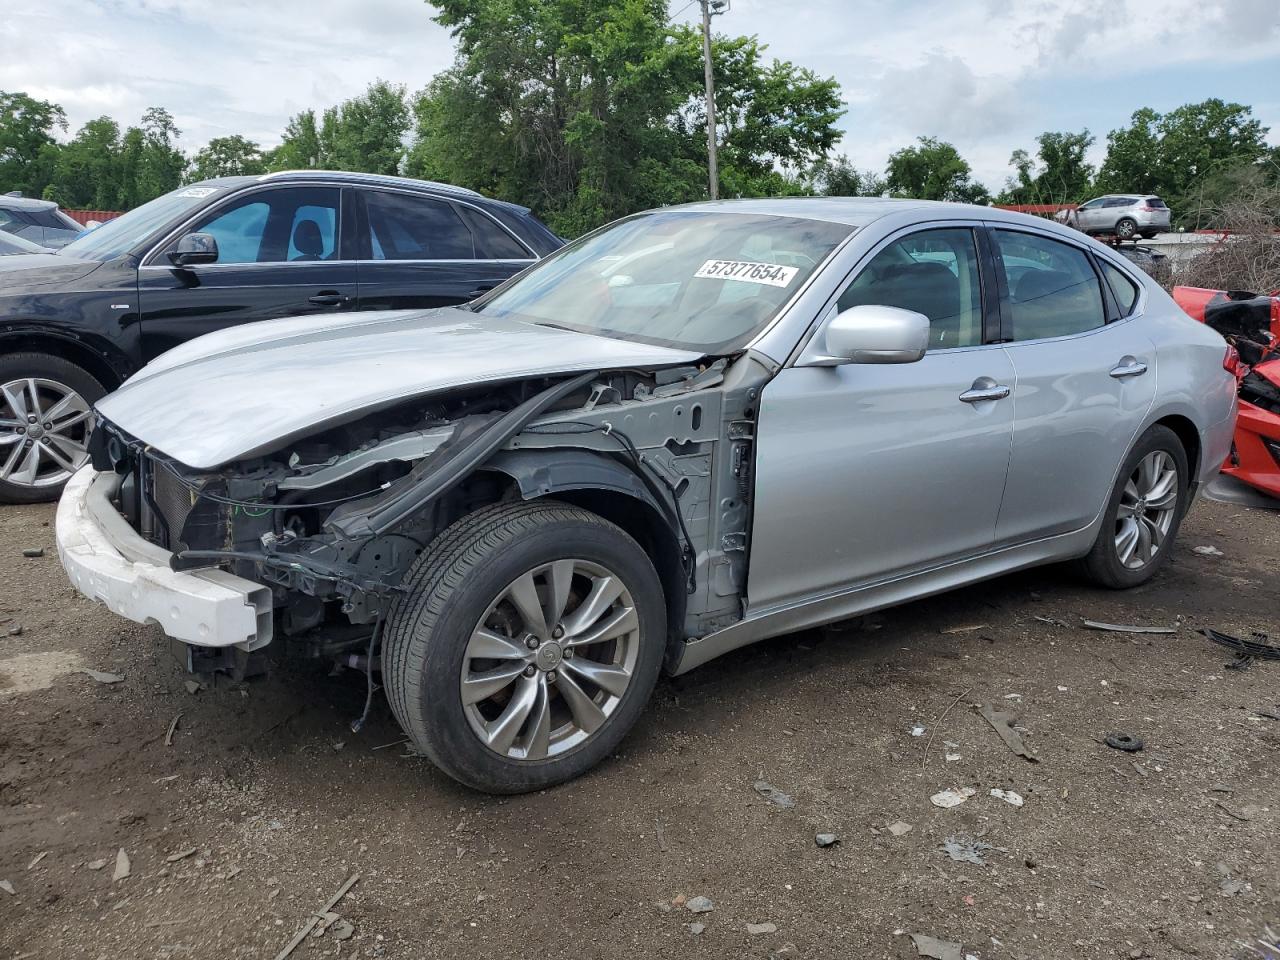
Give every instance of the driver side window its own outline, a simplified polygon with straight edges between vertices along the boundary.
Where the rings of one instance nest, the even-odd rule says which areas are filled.
[[[837,308],[842,311],[856,305],[894,306],[923,314],[930,320],[929,350],[973,346],[983,343],[982,300],[976,241],[972,230],[965,227],[920,231],[896,241],[876,254],[840,296]]]

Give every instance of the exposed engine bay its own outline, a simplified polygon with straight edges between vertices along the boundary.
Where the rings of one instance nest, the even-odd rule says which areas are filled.
[[[204,471],[191,469],[102,420],[90,444],[94,466],[122,477],[116,507],[143,538],[173,553],[173,570],[218,567],[271,588],[275,613],[272,635],[284,635],[292,652],[323,657],[362,647],[395,601],[404,574],[454,520],[490,503],[550,496],[587,507],[619,524],[651,554],[667,595],[671,643],[697,637],[741,619],[744,607],[757,399],[772,371],[761,360],[748,355],[649,372],[626,370],[512,381],[415,399],[335,425],[261,455]],[[259,635],[248,647],[257,650],[273,638]]]

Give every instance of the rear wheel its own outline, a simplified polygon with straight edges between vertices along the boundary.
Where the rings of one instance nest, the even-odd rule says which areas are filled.
[[[59,357],[33,353],[0,356],[0,503],[30,503],[56,499],[70,476],[88,460],[87,441],[94,425],[93,405],[107,390],[85,370]]]
[[[1113,491],[1095,544],[1083,561],[1086,574],[1100,585],[1112,588],[1128,588],[1147,582],[1167,560],[1186,508],[1189,474],[1186,454],[1176,434],[1164,426],[1154,426],[1141,437],[1128,456]]]
[[[1131,218],[1126,217],[1118,221],[1115,227],[1115,234],[1118,239],[1123,240],[1130,240],[1134,238],[1137,233],[1137,222]]]
[[[618,527],[585,510],[556,502],[501,504],[463,517],[438,538],[405,578],[406,595],[389,617],[383,666],[392,711],[417,747],[445,772],[469,787],[493,793],[516,793],[545,788],[580,775],[610,754],[639,717],[657,680],[667,631],[662,589],[652,563],[639,545]]]

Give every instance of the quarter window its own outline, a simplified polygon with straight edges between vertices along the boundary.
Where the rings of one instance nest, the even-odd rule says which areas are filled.
[[[1020,341],[1072,335],[1100,327],[1106,323],[1100,282],[1084,252],[1072,246],[1037,235],[997,230],[995,236],[1008,283],[1012,324],[1010,339]]]
[[[898,240],[879,252],[846,289],[838,301],[838,309],[843,310],[856,305],[882,305],[902,308],[924,314],[930,321],[929,350],[977,345],[983,342],[980,277],[975,237],[970,229],[955,228],[923,231]]]
[[[458,209],[462,218],[470,230],[473,238],[476,259],[532,259],[532,255],[505,230],[484,213],[459,204]]]
[[[451,204],[440,200],[403,194],[370,191],[365,193],[369,238],[369,258],[375,260],[419,260],[476,259],[472,235]]]
[[[1103,272],[1119,307],[1121,317],[1126,317],[1131,313],[1138,299],[1139,291],[1136,283],[1120,270],[1106,261],[1102,261]]]

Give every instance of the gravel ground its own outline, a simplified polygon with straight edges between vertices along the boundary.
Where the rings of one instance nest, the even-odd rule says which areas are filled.
[[[1254,712],[1280,713],[1280,661],[1226,670],[1231,653],[1196,634],[1197,627],[1280,636],[1280,514],[1202,501],[1188,519],[1171,565],[1148,587],[1128,593],[1097,592],[1060,567],[1011,576],[836,629],[778,638],[659,685],[649,712],[615,758],[576,783],[535,795],[497,800],[464,791],[405,750],[384,702],[358,736],[347,726],[363,705],[364,677],[316,663],[281,663],[269,677],[239,684],[219,676],[192,693],[157,628],[138,628],[79,598],[66,583],[53,550],[50,507],[0,509],[0,787],[0,894],[0,958],[273,958],[353,874],[360,874],[324,935],[308,937],[290,956],[431,957],[915,957],[910,933],[959,942],[976,958],[1259,957],[1266,924],[1280,931],[1280,721]],[[979,703],[1020,714],[1017,729],[1038,763],[1015,755],[976,709]],[[1085,631],[1081,618],[1179,627],[1171,637]],[[1112,731],[1143,737],[1144,751],[1122,754],[1101,742]],[[942,810],[929,797],[950,788],[976,791],[961,805]],[[782,807],[753,789],[763,779],[795,802]],[[949,838],[983,864],[953,860],[941,850]],[[99,683],[82,667],[123,675],[119,683]],[[714,909],[695,915],[685,902],[708,897]],[[113,879],[121,849],[129,860],[129,877]],[[838,843],[820,849],[815,834],[835,833]],[[1219,547],[1222,557],[1194,554],[1195,545]],[[989,792],[1016,791],[1020,808]]]

